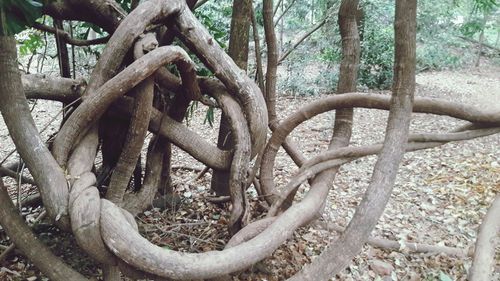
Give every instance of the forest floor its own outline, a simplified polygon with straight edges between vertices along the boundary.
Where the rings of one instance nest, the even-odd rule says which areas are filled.
[[[437,148],[405,154],[391,199],[372,236],[402,242],[412,242],[469,249],[474,243],[479,224],[495,195],[500,192],[500,135],[473,140],[447,144]],[[229,238],[226,230],[227,210],[206,201],[206,196],[210,194],[210,173],[205,174],[199,181],[195,179],[202,165],[183,152],[174,149],[174,170],[173,185],[183,201],[177,210],[160,211],[156,209],[146,212],[138,218],[141,232],[153,242],[165,248],[194,252],[221,249]],[[347,225],[368,184],[376,157],[366,157],[343,166],[329,195],[324,214],[318,222],[299,230],[269,258],[235,277],[236,280],[283,280],[297,272],[302,266],[318,256],[327,244],[338,237],[337,233],[325,230],[324,224],[333,224],[343,227]],[[366,245],[350,266],[331,280],[465,280],[472,258],[460,258],[440,253],[412,253],[403,249],[395,251]],[[417,97],[434,97],[473,105],[486,110],[500,110],[500,66],[484,65],[479,68],[422,73],[417,76]],[[307,158],[326,149],[331,136],[334,113],[325,113],[301,125],[291,135]],[[58,230],[42,223],[34,229],[54,252],[89,276],[96,275],[95,266],[73,247],[74,243],[69,237],[57,238]],[[387,111],[356,109],[352,145],[356,146],[382,142],[387,118]],[[0,264],[0,280],[44,280],[37,270],[19,254],[10,256]],[[412,132],[447,132],[466,123],[452,118],[415,113],[411,126]],[[284,186],[297,167],[281,149],[274,171],[276,186]],[[319,96],[280,96],[278,100],[278,116],[284,117]],[[200,106],[188,125],[207,139],[216,142],[217,130],[204,123],[205,110]],[[40,129],[58,112],[59,106],[46,102],[39,102],[32,113]],[[0,120],[0,159],[4,158],[13,148],[2,120]],[[255,192],[250,191],[254,214],[263,211],[255,198]],[[500,252],[497,248],[495,280],[500,280]],[[33,219],[41,210],[23,210],[27,217]],[[43,134],[46,138],[57,130],[57,124],[49,127]],[[16,193],[16,182],[8,179],[9,192]],[[9,245],[8,239],[0,231],[0,244]],[[389,95],[389,91],[379,91],[378,94]],[[304,186],[298,197],[309,187]],[[30,190],[29,186],[23,186],[21,190]]]

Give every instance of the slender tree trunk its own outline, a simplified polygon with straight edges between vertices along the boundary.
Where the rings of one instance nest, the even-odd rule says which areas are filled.
[[[342,39],[342,59],[340,67],[337,94],[347,93],[356,91],[360,51],[360,44],[356,16],[357,12],[358,0],[343,0],[340,7],[338,18],[338,22]],[[343,109],[336,111],[335,117],[334,128],[330,146],[330,149],[341,148],[349,145],[352,132],[353,113],[353,109]],[[323,177],[322,181],[332,183],[338,171],[338,168],[334,168],[320,174],[319,179]],[[295,191],[288,199],[286,204],[290,206],[295,195]]]
[[[478,51],[475,67],[479,67],[480,65],[481,55],[483,50],[484,34],[485,26],[487,21],[487,17],[486,12],[483,17],[482,26],[478,41]]]
[[[278,52],[276,34],[275,34],[273,18],[273,0],[264,0],[263,3],[264,25],[266,42],[267,46],[267,61],[266,84],[266,88],[264,94],[268,111],[268,115],[270,124],[277,122],[276,109],[276,84],[277,74]]]
[[[260,89],[262,93],[265,93],[265,89],[263,71],[262,61],[261,50],[259,34],[258,29],[258,25],[256,20],[255,11],[253,7],[252,6],[251,12],[252,28],[255,47],[256,67],[256,78]]]
[[[233,13],[231,23],[230,37],[228,53],[238,66],[242,69],[246,71],[248,62],[249,38],[249,31],[251,20],[252,0],[233,0]],[[214,170],[212,176],[211,188],[215,191],[218,196],[225,196],[229,195],[229,171],[220,171]],[[233,139],[228,121],[224,113],[221,118],[217,147],[222,149],[227,150],[234,146]]]
[[[65,39],[58,35],[57,31],[55,34],[57,51],[58,55],[58,59],[59,63],[60,71],[61,76],[65,78],[71,78],[71,73],[69,56],[67,47]],[[64,30],[64,28],[63,21],[61,20],[54,19],[54,27],[58,30]]]
[[[279,20],[280,20],[280,50],[283,50],[283,46],[284,44],[283,40],[284,34],[284,15],[285,11],[284,7],[284,3],[282,0],[281,5],[281,9],[282,15]]]

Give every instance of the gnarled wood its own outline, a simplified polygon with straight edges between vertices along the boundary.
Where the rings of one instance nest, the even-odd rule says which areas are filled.
[[[129,127],[123,148],[117,163],[114,169],[106,195],[107,199],[119,205],[123,202],[123,197],[131,177],[135,169],[135,164],[139,159],[146,135],[148,126],[150,119],[154,93],[154,80],[150,77],[137,85],[132,91],[132,95],[134,99],[134,104]],[[155,37],[152,33],[148,33],[135,44],[134,51],[134,56],[136,59],[142,57],[144,53],[153,50],[158,44]]]
[[[61,129],[54,142],[54,147],[53,152],[56,159],[61,166],[66,166],[67,158],[73,143],[86,132],[91,125],[95,123],[98,118],[100,118],[110,104],[118,98],[122,96],[139,83],[155,72],[158,68],[168,63],[173,62],[181,64],[189,64],[188,60],[188,56],[184,50],[178,47],[173,47],[169,46],[156,49],[137,60],[124,70],[108,81],[94,94],[85,99],[82,103],[68,119],[64,126]]]
[[[223,82],[229,92],[237,98],[245,113],[252,138],[252,159],[265,144],[267,132],[268,117],[265,108],[265,102],[257,85],[242,71],[237,66],[229,56],[223,51],[215,40],[197,20],[189,9],[184,8],[177,18],[175,25],[178,37],[183,41],[214,74],[219,79]],[[172,1],[173,2],[180,2],[180,0]]]

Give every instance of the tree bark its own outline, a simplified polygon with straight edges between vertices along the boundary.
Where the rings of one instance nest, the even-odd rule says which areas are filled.
[[[479,229],[477,240],[475,246],[475,252],[472,266],[469,273],[469,281],[484,281],[491,280],[491,275],[494,269],[495,263],[495,248],[499,245],[498,240],[500,233],[500,195],[497,195],[487,212]]]
[[[1,36],[0,39],[0,98],[2,102],[0,104],[0,110],[12,138],[21,157],[26,163],[34,179],[38,184],[43,200],[49,216],[53,220],[62,228],[68,230],[69,228],[69,222],[67,208],[68,188],[65,176],[63,171],[56,162],[40,136],[36,127],[24,94],[20,74],[17,67],[16,43],[13,38]]]
[[[229,46],[228,54],[234,61],[238,67],[245,71],[247,70],[248,58],[250,20],[252,5],[252,1],[248,0],[234,0],[231,24]],[[217,196],[226,196],[230,194],[229,185],[229,171],[224,171],[214,170],[212,174],[211,189],[214,190]],[[226,116],[222,114],[220,123],[217,147],[223,150],[230,150],[234,145],[233,139],[228,121]]]

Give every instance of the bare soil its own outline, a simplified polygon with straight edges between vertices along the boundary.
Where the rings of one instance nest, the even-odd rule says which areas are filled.
[[[438,148],[407,154],[400,168],[396,185],[390,203],[372,236],[400,241],[452,246],[467,249],[473,245],[479,224],[493,198],[500,190],[500,135],[463,142],[448,144]],[[194,180],[198,172],[187,168],[203,169],[202,165],[183,152],[175,150],[173,163],[176,167],[173,182],[177,193],[182,197],[182,203],[177,210],[151,210],[138,217],[141,232],[153,242],[165,248],[193,252],[222,249],[229,238],[226,229],[228,214],[223,206],[214,205],[205,199],[210,193],[210,174],[206,174],[199,180]],[[472,259],[461,259],[441,254],[414,254],[404,250],[392,251],[365,246],[362,253],[356,257],[350,266],[331,280],[465,280]],[[474,105],[487,110],[500,110],[500,66],[485,65],[478,69],[474,68],[455,71],[427,72],[417,75],[417,96],[436,97]],[[295,232],[294,237],[276,251],[274,255],[234,278],[240,280],[282,280],[290,276],[321,253],[325,246],[337,237],[336,233],[325,231],[320,222]],[[343,166],[329,195],[323,216],[320,220],[346,227],[368,184],[376,157],[367,157]],[[292,136],[306,156],[310,157],[325,150],[331,137],[334,112],[316,117],[297,128]],[[95,276],[98,272],[79,250],[71,246],[75,244],[67,235],[60,238],[56,229],[43,223],[34,228],[56,253],[88,276]],[[375,110],[356,109],[352,146],[382,142],[388,112]],[[45,280],[38,271],[17,252],[0,265],[0,280]],[[445,132],[462,125],[464,121],[424,114],[415,114],[411,127],[413,132]],[[215,143],[217,135],[217,123],[213,128],[203,122],[206,109],[200,106],[188,124],[191,128]],[[319,97],[280,96],[278,103],[279,115],[282,119],[298,108]],[[287,155],[280,151],[274,173],[277,185],[284,186],[296,168]],[[40,129],[59,111],[60,105],[40,101],[34,107],[33,116]],[[14,148],[4,124],[0,119],[0,161]],[[58,118],[42,133],[46,139],[58,129]],[[255,192],[249,190],[254,213],[264,211],[255,198]],[[8,179],[9,190],[14,197],[17,193],[17,183]],[[500,281],[500,255],[497,255],[495,278]],[[36,216],[41,210],[27,210],[23,212],[29,219]],[[20,188],[23,197],[33,187],[23,184]],[[7,246],[10,242],[0,232],[0,243]],[[7,163],[15,160],[15,154]],[[390,92],[377,92],[386,95]]]

